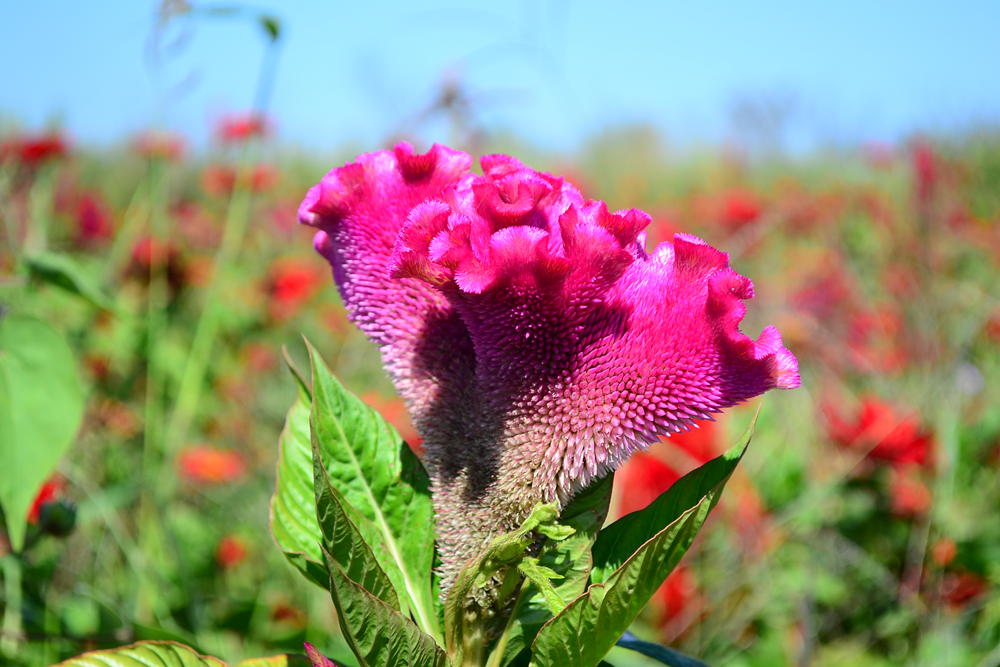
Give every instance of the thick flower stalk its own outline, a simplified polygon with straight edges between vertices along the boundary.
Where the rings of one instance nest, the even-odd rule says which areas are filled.
[[[352,320],[381,348],[385,364],[423,437],[433,490],[444,584],[495,535],[517,527],[537,502],[567,502],[574,493],[662,435],[687,429],[695,421],[773,388],[792,388],[799,385],[798,365],[774,327],[767,327],[756,341],[738,331],[753,284],[728,266],[728,256],[693,236],[680,234],[647,253],[643,233],[651,218],[639,209],[611,213],[603,202],[587,200],[565,180],[527,168],[513,158],[496,154],[481,159],[482,177],[471,172],[469,155],[437,145],[421,156],[404,143],[392,150],[360,155],[355,162],[333,170],[309,191],[299,210],[301,222],[318,228],[314,246],[328,260]]]

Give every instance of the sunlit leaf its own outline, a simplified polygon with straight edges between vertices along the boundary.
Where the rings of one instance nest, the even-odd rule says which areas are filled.
[[[604,581],[628,559],[638,548],[656,535],[665,527],[679,518],[683,512],[693,507],[715,488],[729,477],[748,445],[753,432],[754,421],[740,441],[725,454],[710,461],[681,478],[645,508],[628,514],[601,530],[593,546],[593,568],[590,579],[595,583]]]
[[[356,524],[366,520],[358,516],[355,509],[350,507],[338,490],[332,486],[316,445],[314,449],[314,481],[316,489],[316,504],[318,521],[323,534],[323,546],[332,559],[342,567],[347,577],[367,591],[394,609],[400,610],[400,603],[393,584],[379,565],[372,551]]]
[[[352,581],[335,561],[326,553],[326,563],[330,573],[330,592],[338,611],[338,619],[343,633],[362,667],[394,667],[398,665],[406,665],[414,667],[444,667],[447,663],[447,656],[430,635],[423,632],[411,621]]]
[[[88,652],[61,663],[55,667],[226,667],[226,663],[216,658],[200,655],[191,648],[175,642],[147,641],[117,648]]]
[[[39,488],[52,473],[59,459],[74,440],[84,407],[84,391],[72,351],[62,335],[46,323],[31,317],[15,314],[0,315],[0,471],[0,504],[4,509],[9,537],[14,550],[20,550],[23,544],[27,512]]]
[[[272,535],[288,560],[308,578],[325,589],[328,585],[328,576],[322,562],[321,542],[323,537],[316,516],[309,420],[311,404],[309,393],[304,384],[299,384],[296,401],[288,411],[285,424],[279,439],[276,489],[271,501],[270,524]]]

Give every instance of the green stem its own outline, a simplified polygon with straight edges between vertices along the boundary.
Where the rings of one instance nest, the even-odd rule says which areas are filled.
[[[482,623],[478,615],[479,612],[473,612],[474,618],[466,618],[463,623],[462,646],[461,661],[459,664],[463,667],[480,667],[483,665],[484,639],[484,635]]]
[[[484,667],[500,667],[503,659],[506,648],[510,638],[510,634],[515,625],[522,604],[526,598],[526,591],[529,589],[528,582],[524,582],[519,591],[518,595],[507,619],[502,632],[493,647],[486,663]]]
[[[18,554],[9,553],[2,560],[2,566],[4,582],[4,614],[2,628],[2,637],[0,637],[0,653],[11,658],[17,655],[23,632],[21,613],[22,613],[22,563]]]
[[[13,206],[10,205],[12,187],[13,173],[10,169],[4,168],[0,170],[0,217],[4,219],[5,231],[8,242],[8,248],[10,252],[16,256],[19,254],[16,250],[19,244],[19,236],[15,219],[13,212]]]
[[[164,450],[163,367],[158,350],[166,326],[167,290],[166,273],[168,226],[166,211],[166,177],[160,163],[151,173],[150,199],[151,203],[150,228],[151,243],[147,305],[146,357],[147,363],[144,416],[144,436],[141,474],[143,486],[139,507],[140,549],[146,559],[154,553],[162,553],[163,539],[158,511],[165,499],[159,496],[154,485],[157,470],[163,467]],[[149,575],[148,567],[139,572],[136,616],[141,621],[148,621],[152,617],[157,617],[158,597],[155,584]]]
[[[49,164],[41,167],[31,188],[29,195],[29,218],[26,233],[25,248],[30,254],[46,250],[49,223],[52,215],[53,193],[55,173],[55,165]]]
[[[150,178],[145,179],[138,184],[125,210],[122,226],[116,235],[112,246],[109,250],[104,279],[105,285],[113,285],[121,274],[130,258],[130,254],[133,249],[144,219],[149,211],[140,210],[140,206],[149,194],[152,175],[158,172],[157,163],[150,164]]]

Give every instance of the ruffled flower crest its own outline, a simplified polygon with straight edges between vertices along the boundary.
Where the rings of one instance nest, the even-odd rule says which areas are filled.
[[[494,534],[515,527],[536,502],[567,501],[573,493],[661,435],[688,429],[693,422],[772,388],[791,388],[799,385],[797,362],[771,326],[755,341],[738,331],[753,284],[728,266],[728,256],[693,236],[681,234],[647,254],[644,245],[649,216],[638,209],[611,212],[603,202],[587,200],[565,180],[527,168],[512,157],[497,155],[482,157],[482,177],[469,172],[469,156],[438,146],[422,157],[403,143],[393,151],[362,155],[356,163],[333,171],[309,192],[300,212],[303,222],[319,227],[315,245],[330,262],[352,319],[376,342],[423,435],[434,484],[440,550],[446,580]]]

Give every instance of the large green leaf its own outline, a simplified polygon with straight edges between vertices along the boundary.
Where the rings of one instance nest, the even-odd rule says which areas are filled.
[[[593,547],[594,563],[590,578],[596,583],[607,580],[638,548],[659,533],[664,527],[678,519],[682,513],[693,507],[714,488],[728,478],[742,454],[743,448],[712,460],[683,477],[646,507],[623,517],[601,531]]]
[[[62,335],[46,323],[28,316],[9,314],[0,316],[0,471],[0,504],[4,508],[11,545],[17,552],[23,544],[27,513],[35,495],[73,440],[81,418],[84,405],[84,391],[72,351]]]
[[[147,641],[117,648],[88,652],[61,663],[54,667],[225,667],[226,663],[216,658],[200,655],[192,649],[176,642]]]
[[[439,637],[439,632],[432,591],[431,571],[434,553],[433,513],[427,475],[421,463],[393,427],[373,409],[345,389],[329,370],[314,348],[308,345],[312,368],[312,408],[310,420],[313,439],[320,451],[332,484],[358,513],[373,524],[375,534],[369,535],[363,522],[357,525],[375,554],[383,571],[396,584],[398,597],[411,611],[420,627]]]
[[[271,501],[270,524],[272,535],[288,560],[313,582],[325,589],[328,585],[328,575],[322,563],[321,543],[323,536],[316,517],[313,477],[312,451],[309,422],[311,403],[309,391],[304,384],[299,383],[296,401],[288,411],[284,427],[279,439],[279,450],[276,489]]]
[[[613,475],[609,475],[592,484],[574,498],[561,512],[557,523],[573,528],[575,532],[564,540],[548,540],[542,545],[539,557],[539,563],[564,577],[555,584],[555,591],[564,602],[569,602],[584,592],[588,582],[592,564],[591,547],[605,519],[611,497]],[[553,616],[541,591],[529,581],[525,581],[506,627],[492,649],[500,654],[491,657],[490,664],[508,665],[528,647],[541,626]]]
[[[88,652],[60,663],[53,667],[225,667],[226,663],[217,658],[201,655],[191,648],[180,643],[169,641],[144,641],[121,647]],[[301,656],[277,655],[263,658],[248,659],[235,664],[235,667],[308,667],[311,663]]]
[[[349,506],[339,491],[331,484],[318,448],[314,446],[314,481],[316,489],[317,518],[323,534],[323,548],[343,569],[347,577],[392,608],[399,610],[400,606],[393,584],[379,565],[370,547],[362,535],[356,522],[365,521],[362,517],[358,517],[355,509]]]
[[[645,508],[628,514],[601,530],[593,546],[593,568],[590,579],[595,583],[604,581],[616,570],[642,545],[659,533],[664,527],[678,519],[681,514],[698,503],[718,485],[725,482],[735,468],[749,444],[756,424],[756,415],[743,435],[725,454],[710,461],[681,478]]]
[[[592,572],[593,583],[584,594],[571,602],[562,613],[546,623],[539,631],[532,645],[532,665],[570,664],[585,667],[598,664],[619,639],[691,545],[699,529],[718,500],[727,481],[746,448],[742,445],[686,475],[646,508],[623,517],[600,533],[593,547],[594,566]]]
[[[328,554],[324,554],[330,575],[330,588],[331,596],[338,611],[338,620],[343,633],[362,667],[393,667],[400,665],[415,667],[445,667],[448,657],[431,636],[423,632],[411,621],[364,589],[349,578],[339,564]]]
[[[277,655],[273,656],[247,659],[236,663],[234,667],[313,667],[312,661],[304,656],[298,655]]]

